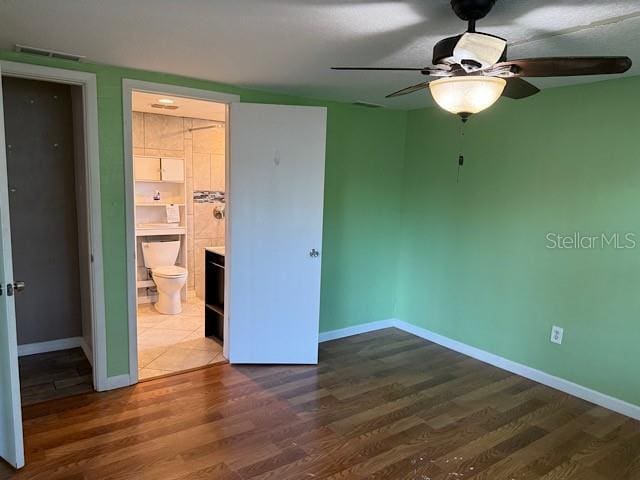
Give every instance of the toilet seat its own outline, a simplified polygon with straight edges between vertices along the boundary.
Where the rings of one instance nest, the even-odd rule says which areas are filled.
[[[159,267],[152,269],[152,274],[159,277],[164,278],[179,278],[187,275],[187,271],[185,268],[177,266],[165,266],[163,267]]]

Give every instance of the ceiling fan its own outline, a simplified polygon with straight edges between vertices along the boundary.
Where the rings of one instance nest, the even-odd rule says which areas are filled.
[[[507,60],[507,40],[493,35],[476,31],[476,21],[485,17],[492,9],[496,0],[451,0],[451,5],[456,15],[468,24],[467,32],[440,40],[434,47],[432,66],[412,68],[382,67],[333,67],[334,70],[399,71],[416,71],[427,77],[437,77],[438,79],[419,83],[389,94],[387,98],[405,95],[428,88],[438,105],[449,112],[460,115],[464,122],[472,114],[477,113],[491,106],[502,96],[514,99],[526,98],[539,92],[539,88],[523,79],[529,77],[546,77],[618,74],[629,70],[632,64],[631,58],[625,56],[603,57],[554,57]]]

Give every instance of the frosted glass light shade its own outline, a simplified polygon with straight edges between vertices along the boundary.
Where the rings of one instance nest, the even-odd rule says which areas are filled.
[[[430,90],[433,97],[437,104],[443,109],[455,114],[474,114],[486,109],[492,105],[499,99],[503,92],[507,82],[503,78],[483,76],[461,76],[459,77],[448,77],[433,81],[429,85]]]

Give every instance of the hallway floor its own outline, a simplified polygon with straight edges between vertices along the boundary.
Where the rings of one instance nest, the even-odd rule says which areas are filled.
[[[80,348],[71,349],[30,355],[19,357],[20,382],[22,405],[29,405],[49,400],[58,399],[82,393],[93,392],[91,365]]]
[[[214,340],[204,336],[204,302],[195,296],[187,299],[183,306],[183,312],[176,315],[164,315],[157,312],[152,304],[143,304],[138,306],[138,357],[139,379],[143,380],[226,361],[222,353],[222,347]]]

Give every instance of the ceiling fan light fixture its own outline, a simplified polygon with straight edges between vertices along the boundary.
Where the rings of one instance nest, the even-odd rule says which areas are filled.
[[[453,114],[468,115],[480,112],[492,106],[501,96],[506,86],[506,80],[502,78],[483,76],[460,76],[439,79],[429,83],[429,88],[436,103],[443,109]]]

